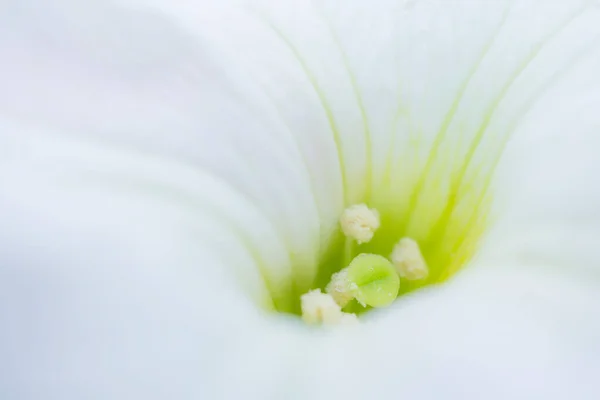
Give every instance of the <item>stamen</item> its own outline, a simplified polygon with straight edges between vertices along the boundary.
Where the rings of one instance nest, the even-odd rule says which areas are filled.
[[[330,325],[339,324],[342,320],[343,314],[340,306],[336,303],[331,295],[327,294],[321,293],[320,289],[315,289],[301,296],[301,302],[302,316],[305,322],[310,325],[322,324]]]
[[[391,255],[391,260],[399,275],[409,280],[419,280],[424,279],[429,275],[428,267],[417,242],[410,238],[402,238],[395,246]]]
[[[380,219],[378,211],[374,209],[370,209],[364,204],[356,204],[345,209],[340,219],[341,228],[344,234],[348,237],[356,240],[360,244],[368,242],[373,238],[375,231],[380,227]]]
[[[346,268],[333,274],[330,282],[326,288],[326,292],[332,296],[332,297],[339,306],[343,308],[354,298],[353,292],[356,288],[356,284],[351,284],[348,278],[348,269]]]

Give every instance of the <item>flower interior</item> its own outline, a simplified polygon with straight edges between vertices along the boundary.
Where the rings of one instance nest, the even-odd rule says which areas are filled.
[[[449,279],[472,259],[488,225],[491,202],[490,187],[492,176],[505,144],[492,146],[496,150],[481,160],[474,157],[481,145],[481,136],[473,138],[462,150],[444,143],[443,135],[439,135],[421,161],[417,157],[407,158],[397,166],[389,160],[383,174],[358,203],[350,204],[343,213],[327,248],[320,259],[318,271],[311,293],[330,294],[336,301],[342,316],[349,314],[359,315],[374,308],[386,307],[404,295],[425,286],[439,284]],[[371,225],[371,234],[361,232],[349,233],[344,219],[360,210],[368,214],[354,217],[359,229]],[[301,296],[296,295],[294,313],[307,315]],[[408,260],[409,268],[402,267],[403,260]],[[334,324],[341,320],[339,315],[332,320]],[[316,319],[321,323],[327,323],[326,318]],[[402,175],[402,180],[393,179]]]

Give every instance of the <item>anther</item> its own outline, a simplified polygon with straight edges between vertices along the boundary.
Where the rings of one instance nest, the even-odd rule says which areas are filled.
[[[331,296],[340,307],[345,307],[354,297],[353,290],[357,286],[351,284],[348,278],[348,271],[346,267],[345,269],[333,274],[330,282],[326,288],[326,292],[331,295]]]
[[[402,238],[395,246],[390,257],[393,265],[400,276],[405,278],[408,280],[418,280],[425,279],[429,273],[428,267],[417,242],[410,238]]]
[[[365,204],[356,204],[345,209],[340,219],[340,224],[344,235],[357,241],[359,244],[369,242],[373,237],[375,231],[380,227],[380,217],[377,210],[368,208]]]
[[[315,289],[301,296],[301,307],[303,320],[310,325],[323,324],[330,325],[339,324],[342,319],[343,314],[341,308],[329,294],[321,293],[320,289]]]

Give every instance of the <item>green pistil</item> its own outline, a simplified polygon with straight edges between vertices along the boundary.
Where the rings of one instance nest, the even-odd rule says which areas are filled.
[[[400,283],[400,279],[393,266],[385,257],[379,255],[363,253],[354,258],[347,268],[347,275],[348,285],[354,297],[359,303],[373,307],[385,307],[392,303],[396,298],[399,291]]]

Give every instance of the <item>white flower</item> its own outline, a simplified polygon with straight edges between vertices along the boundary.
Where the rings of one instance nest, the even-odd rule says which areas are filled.
[[[10,0],[0,13],[0,308],[1,398],[16,399],[165,399],[334,399],[472,399],[598,398],[597,376],[600,369],[600,182],[597,177],[600,166],[600,11],[592,2],[564,0],[291,1],[40,1]],[[298,316],[301,295],[314,287],[324,289],[332,274],[347,265],[346,255],[364,251],[388,256],[402,236],[418,242],[430,272],[427,279],[400,283],[400,297],[389,307],[359,315],[359,326],[320,329],[305,326]],[[344,208],[363,203],[379,212],[381,223],[370,242],[345,247],[338,223]]]

